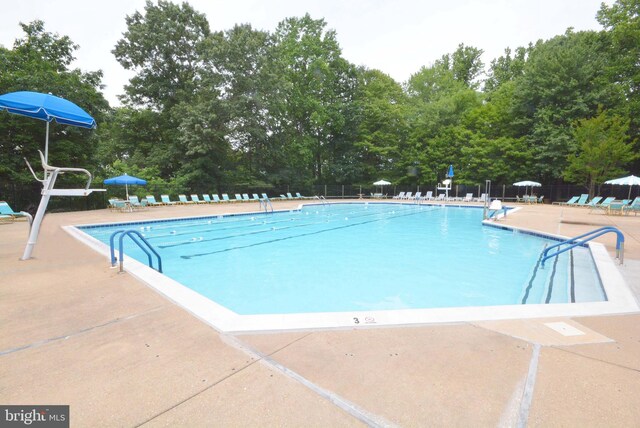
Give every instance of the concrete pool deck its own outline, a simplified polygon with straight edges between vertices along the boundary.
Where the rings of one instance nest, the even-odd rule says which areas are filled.
[[[470,322],[436,325],[233,335],[220,333],[127,274],[117,274],[103,257],[69,236],[60,226],[259,210],[257,203],[164,207],[123,214],[104,210],[46,215],[33,260],[19,261],[28,234],[25,222],[0,225],[0,333],[0,404],[70,404],[72,426],[533,426],[637,426],[640,416],[640,313],[610,316]],[[637,298],[640,294],[640,217],[590,214],[586,208],[526,205],[517,213],[500,222],[570,237],[604,225],[615,225],[625,233],[625,265],[619,268]],[[598,239],[613,254],[615,237],[606,235]],[[295,208],[299,202],[277,201],[275,208]]]

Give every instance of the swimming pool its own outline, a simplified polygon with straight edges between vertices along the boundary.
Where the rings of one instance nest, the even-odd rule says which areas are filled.
[[[397,314],[465,307],[538,306],[542,304],[606,303],[608,297],[588,248],[578,248],[561,256],[544,270],[540,269],[539,256],[544,247],[557,242],[543,236],[483,226],[481,209],[427,205],[379,203],[314,205],[284,212],[194,218],[133,224],[127,226],[141,232],[162,255],[165,275],[171,278],[169,288],[203,304],[214,303],[208,310],[237,319],[312,319],[341,318],[343,326],[364,323],[377,324],[384,318],[395,318]],[[105,244],[114,230],[122,229],[124,225],[81,226],[82,231]],[[126,255],[146,263],[146,255],[129,243],[125,248]]]

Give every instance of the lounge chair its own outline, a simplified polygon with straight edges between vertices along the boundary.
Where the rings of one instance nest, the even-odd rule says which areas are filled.
[[[575,202],[581,197],[577,196],[573,196],[573,197],[566,201],[561,201],[553,202],[552,205],[554,204],[563,205],[570,205],[575,204]]]
[[[255,201],[260,201],[260,198],[258,194],[254,193],[252,195],[252,200]]]
[[[174,205],[178,202],[172,201],[171,201],[168,195],[161,195],[161,200],[163,204],[168,205]]]
[[[463,202],[472,202],[473,200],[473,193],[467,193],[465,197],[463,198]]]
[[[147,203],[149,206],[156,207],[161,206],[164,204],[155,200],[155,196],[151,195],[147,195],[146,197]]]
[[[582,207],[583,206],[587,206],[587,202],[589,195],[587,194],[582,194],[578,200],[573,204],[567,204],[573,206],[578,206]]]
[[[197,204],[207,203],[204,201],[199,199],[199,196],[196,194],[191,194],[191,201]]]
[[[126,201],[113,198],[114,199],[109,199],[109,209],[112,211],[123,212],[127,211],[131,211],[130,205]]]
[[[400,198],[403,199],[407,200],[412,199],[412,192],[406,192],[404,198]]]
[[[634,199],[630,204],[624,207],[623,208],[623,214],[627,215],[633,212],[635,216],[636,215],[640,212],[640,196]]]
[[[11,221],[22,219],[28,220],[30,223],[32,218],[30,214],[23,211],[15,212],[6,201],[0,201],[0,215],[3,215],[2,220],[6,222]]]
[[[251,200],[248,194],[246,193],[244,194],[242,194],[243,202],[247,202],[251,201]]]
[[[543,204],[544,195],[542,195],[538,198],[537,203],[542,204]]]
[[[483,193],[479,196],[481,197],[475,198],[476,203],[477,202],[483,202],[487,201],[487,194],[485,193]]]
[[[405,193],[406,192],[401,192],[397,195],[392,197],[392,199],[404,199]]]
[[[607,214],[610,215],[622,215],[624,212],[625,207],[629,206],[630,200],[626,199],[623,200],[619,202],[617,201],[612,202],[608,207],[607,210]]]
[[[262,199],[265,200],[269,200],[269,198],[267,194],[265,193],[260,194],[262,195]]]
[[[182,194],[181,194],[179,195],[178,196],[179,200],[178,204],[193,204],[194,202],[187,199],[186,195]]]
[[[440,201],[444,201],[445,199],[445,195],[444,193],[440,193],[436,199],[436,200]]]
[[[243,199],[241,194],[235,194],[235,200],[232,200],[232,202],[243,202]]]
[[[287,199],[297,199],[295,198],[294,198],[290,192],[287,192],[286,195]]]
[[[214,203],[218,203],[222,202],[219,197],[218,194],[212,194],[213,201]]]
[[[296,192],[296,198],[299,199],[311,199],[311,197],[304,196],[302,195],[298,192]]]
[[[590,202],[585,205],[590,208],[598,204],[603,198],[600,196],[595,196]]]
[[[129,203],[132,209],[141,209],[146,207],[146,201],[142,202],[141,202],[137,196],[129,196]]]
[[[228,195],[229,194],[223,193],[222,196],[222,202],[232,202]]]
[[[609,205],[614,201],[615,201],[615,197],[607,197],[599,204],[595,204],[592,206],[590,206],[590,209],[589,214],[590,214],[598,210],[601,210],[605,212],[608,208]]]
[[[435,199],[433,197],[433,193],[432,191],[428,191],[424,197],[423,199],[426,200],[431,200]]]
[[[422,196],[422,192],[416,192],[416,194],[411,197],[411,199],[416,200],[416,201],[421,199]]]
[[[212,203],[215,201],[212,201],[209,195],[210,194],[203,194],[203,199],[205,203]]]

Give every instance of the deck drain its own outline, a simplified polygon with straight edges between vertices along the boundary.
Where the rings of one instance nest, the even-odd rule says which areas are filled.
[[[552,322],[548,323],[545,323],[546,326],[563,335],[564,336],[576,336],[585,335],[585,332],[582,331],[564,322]]]

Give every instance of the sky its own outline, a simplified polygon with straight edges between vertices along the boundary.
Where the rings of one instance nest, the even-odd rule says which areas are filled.
[[[602,29],[594,17],[603,0],[329,0],[189,0],[194,9],[206,15],[212,31],[229,30],[236,24],[250,23],[253,28],[273,32],[279,22],[289,17],[299,17],[308,12],[314,19],[324,18],[328,28],[335,30],[344,58],[354,64],[381,70],[401,84],[423,66],[430,66],[443,55],[454,52],[460,43],[482,49],[484,53],[482,60],[488,66],[491,60],[501,56],[507,47],[525,46],[540,39],[546,40],[563,33],[571,26],[576,31]],[[125,17],[137,11],[144,12],[145,0],[21,0],[4,6],[0,15],[0,45],[10,49],[16,39],[25,36],[19,24],[39,19],[45,21],[45,31],[69,37],[81,47],[75,52],[76,60],[71,66],[86,71],[103,70],[104,95],[113,107],[119,105],[117,98],[133,73],[122,68],[110,52],[126,30]]]

